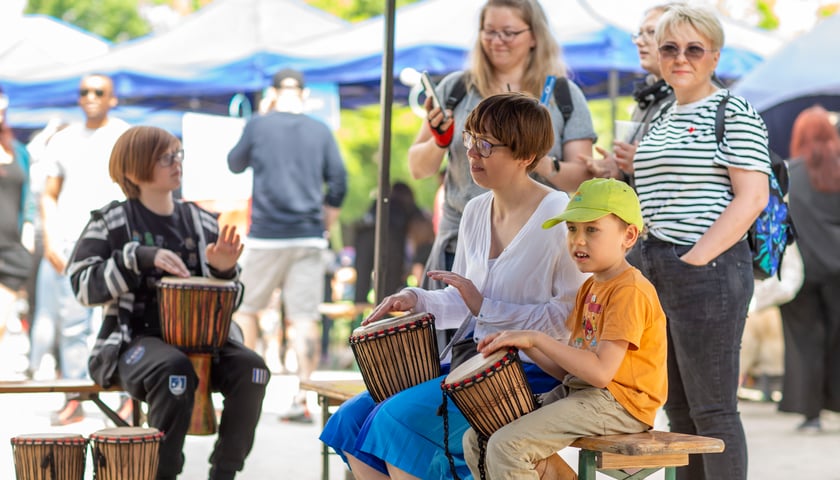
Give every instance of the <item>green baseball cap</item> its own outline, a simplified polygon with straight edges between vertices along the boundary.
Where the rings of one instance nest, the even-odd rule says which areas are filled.
[[[643,226],[643,220],[639,201],[633,189],[627,184],[616,179],[595,178],[583,182],[568,203],[564,212],[544,222],[542,226],[545,230],[563,221],[582,222],[591,222],[610,214],[614,214],[629,224],[635,225],[641,230]]]

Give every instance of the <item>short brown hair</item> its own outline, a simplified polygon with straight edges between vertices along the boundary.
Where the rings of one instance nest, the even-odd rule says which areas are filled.
[[[180,146],[179,139],[167,131],[157,127],[147,126],[136,126],[129,129],[119,137],[112,150],[109,166],[109,172],[111,177],[121,188],[127,198],[138,198],[140,190],[135,181],[152,181],[155,166],[161,156],[174,146]]]
[[[534,159],[528,166],[529,172],[536,168],[537,160],[546,155],[554,143],[554,134],[550,113],[536,98],[524,93],[503,93],[488,97],[480,102],[467,117],[464,129],[479,134],[490,135],[510,148],[515,159]]]

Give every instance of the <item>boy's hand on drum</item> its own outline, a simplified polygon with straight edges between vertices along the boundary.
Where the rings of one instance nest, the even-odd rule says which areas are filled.
[[[427,272],[427,276],[433,280],[442,282],[457,289],[469,310],[474,315],[478,315],[484,300],[483,296],[472,281],[461,275],[449,271],[435,270]]]
[[[410,311],[417,304],[417,297],[415,293],[409,290],[406,290],[387,297],[376,307],[370,315],[361,322],[362,326],[369,324],[382,319],[391,312],[396,311]]]
[[[186,278],[190,277],[190,273],[183,261],[178,255],[170,250],[159,248],[156,252],[154,258],[154,266],[157,268],[175,276]]]
[[[511,347],[515,347],[521,350],[525,350],[534,347],[535,340],[533,331],[525,330],[512,330],[508,331],[495,332],[485,336],[478,343],[478,351],[482,353],[485,357],[502,348]]]
[[[224,225],[216,242],[209,244],[206,249],[206,255],[208,263],[217,270],[223,272],[228,271],[234,268],[242,252],[244,247],[235,226]]]

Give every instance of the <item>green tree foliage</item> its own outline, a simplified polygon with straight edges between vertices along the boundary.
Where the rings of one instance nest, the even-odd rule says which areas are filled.
[[[24,13],[31,14],[43,14],[55,17],[112,41],[117,42],[145,35],[150,32],[150,25],[139,15],[137,0],[29,0]]]
[[[307,0],[307,3],[341,18],[352,22],[364,20],[375,16],[384,14],[385,8],[385,1],[381,0]],[[396,0],[396,8],[416,2],[418,0]]]
[[[760,28],[767,30],[775,30],[779,28],[779,19],[773,9],[773,5],[775,2],[767,0],[756,0],[756,9],[760,17],[757,26]]]
[[[380,117],[381,113],[378,104],[353,110],[341,110],[341,126],[336,135],[348,172],[348,196],[342,208],[341,219],[346,224],[360,217],[367,211],[375,197],[378,184],[381,125]],[[427,209],[431,208],[434,195],[439,183],[437,178],[413,180],[408,172],[407,153],[422,123],[422,119],[416,116],[409,108],[395,105],[392,115],[392,124],[390,174],[390,183],[401,181],[406,183],[413,189],[417,203]]]

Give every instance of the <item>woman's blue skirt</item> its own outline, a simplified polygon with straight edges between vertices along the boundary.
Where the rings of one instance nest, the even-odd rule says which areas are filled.
[[[470,425],[452,401],[447,401],[447,424],[445,428],[443,416],[438,414],[443,398],[441,385],[445,375],[405,390],[378,404],[365,392],[345,402],[329,420],[320,436],[321,440],[333,449],[346,461],[345,452],[387,475],[386,462],[419,478],[452,479],[450,461],[446,454],[445,439],[459,478],[465,479],[472,478],[464,459],[461,438]],[[533,393],[544,393],[559,385],[559,381],[544,372],[534,364],[522,363]],[[448,371],[448,364],[443,368]]]

